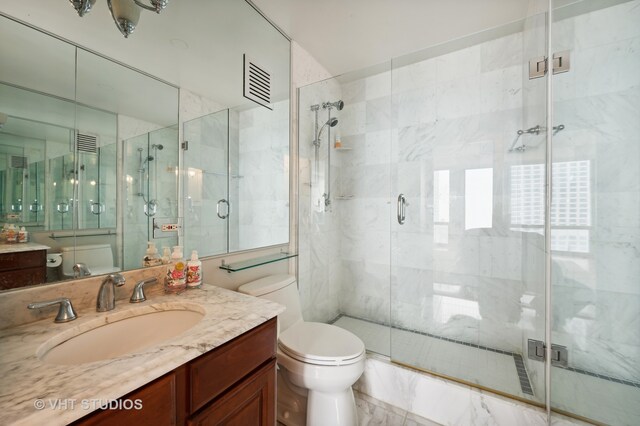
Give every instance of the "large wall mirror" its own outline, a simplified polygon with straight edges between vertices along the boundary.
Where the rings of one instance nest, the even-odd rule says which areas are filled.
[[[194,20],[188,33],[169,40],[180,53],[171,61],[184,63],[169,71],[159,58],[155,68],[124,60],[141,47],[131,40],[117,41],[122,57],[111,51],[98,50],[90,43],[43,25],[44,21],[29,22],[29,6],[12,0],[0,8],[0,160],[0,227],[4,228],[0,251],[0,290],[59,281],[88,274],[95,275],[142,267],[147,241],[153,241],[159,249],[183,244],[186,254],[195,249],[203,257],[283,244],[289,242],[289,41],[245,1],[222,0],[203,7],[217,7],[210,20],[197,19],[198,14],[184,5],[171,3],[162,15]],[[271,75],[270,98],[266,108],[243,96],[244,55]],[[145,40],[162,31],[165,23],[150,16],[138,31],[147,33]],[[8,228],[15,228],[16,234],[24,226],[30,243],[7,243]],[[154,233],[154,223],[181,223],[182,232]],[[204,39],[216,41],[203,46]]]

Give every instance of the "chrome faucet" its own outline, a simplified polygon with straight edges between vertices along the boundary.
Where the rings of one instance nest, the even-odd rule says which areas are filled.
[[[83,276],[91,275],[91,272],[85,263],[76,263],[73,267],[74,274],[74,278],[77,277],[85,277]]]
[[[120,273],[115,273],[107,276],[107,277],[101,286],[98,294],[96,307],[98,312],[103,312],[115,309],[115,286],[119,287],[125,285],[125,279]]]
[[[144,291],[144,285],[149,284],[155,283],[158,281],[156,277],[145,279],[135,284],[130,301],[130,303],[139,303],[145,301],[146,297]]]
[[[77,318],[77,315],[73,308],[73,307],[69,298],[59,298],[50,301],[38,302],[32,303],[27,306],[28,309],[38,309],[59,304],[59,310],[54,322],[58,323],[62,323],[74,320]]]

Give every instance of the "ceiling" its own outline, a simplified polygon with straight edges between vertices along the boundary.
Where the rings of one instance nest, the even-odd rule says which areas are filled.
[[[245,53],[275,76],[272,89],[275,97],[288,95],[289,79],[289,42],[243,0],[173,0],[160,15],[143,10],[137,29],[127,40],[122,36],[113,22],[105,0],[99,0],[89,14],[81,19],[67,0],[48,1],[1,0],[0,12],[31,24],[94,51],[204,96],[226,107],[238,106],[248,102],[242,96],[242,54]],[[42,78],[43,71],[34,69],[34,78]],[[9,41],[1,44],[3,50],[12,48]]]
[[[285,94],[288,81],[288,42],[242,0],[172,0],[166,10],[160,15],[144,11],[137,29],[129,39],[124,39],[113,24],[105,0],[98,1],[89,15],[80,19],[66,0],[35,2],[20,0],[2,0],[0,11],[152,74],[171,83],[204,95],[227,107],[241,104],[237,88],[241,83],[240,57],[242,52],[249,52],[254,59],[276,74],[287,78],[277,90]],[[532,5],[544,2],[537,0],[252,0],[255,4],[277,25],[311,54],[334,75],[362,68],[431,46],[520,19],[536,8]]]
[[[276,24],[303,47],[334,75],[381,63],[396,57],[523,18],[535,10],[534,0],[291,0],[252,0],[256,5]]]

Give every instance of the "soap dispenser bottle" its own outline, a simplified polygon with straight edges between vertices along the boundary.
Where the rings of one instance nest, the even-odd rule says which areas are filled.
[[[191,259],[187,263],[187,286],[189,289],[196,288],[200,288],[202,283],[201,262],[198,258],[198,254],[196,250],[192,250]]]
[[[171,256],[171,262],[168,267],[167,275],[165,281],[165,292],[170,293],[175,293],[183,291],[186,287],[186,266],[183,259],[182,246],[174,246]]]

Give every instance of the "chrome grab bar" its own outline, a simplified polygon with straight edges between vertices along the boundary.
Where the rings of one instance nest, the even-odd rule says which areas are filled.
[[[230,212],[230,207],[229,202],[225,199],[220,199],[217,203],[216,208],[216,212],[218,217],[222,219],[226,219],[229,216]],[[227,208],[225,214],[221,214],[220,211],[220,204],[222,203],[226,204]]]
[[[397,202],[397,219],[399,224],[404,224],[406,219],[405,208],[408,204],[404,195],[403,194],[399,194]]]

